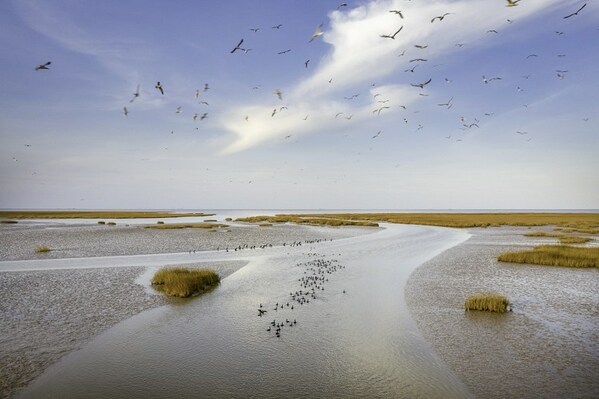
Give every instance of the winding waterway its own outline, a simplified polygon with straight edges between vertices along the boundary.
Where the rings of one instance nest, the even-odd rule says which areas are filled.
[[[466,240],[470,236],[466,232],[443,228],[386,224],[384,230],[362,236],[299,246],[274,247],[258,251],[238,252],[209,251],[193,254],[173,254],[93,258],[66,260],[3,262],[3,270],[72,267],[132,266],[139,265],[154,266],[194,261],[247,260],[248,264],[223,280],[218,289],[181,305],[170,305],[144,312],[115,326],[97,337],[82,349],[66,356],[31,384],[20,396],[28,398],[60,397],[65,398],[262,397],[359,397],[436,398],[471,397],[470,392],[435,355],[412,321],[404,300],[404,287],[410,273],[421,264],[445,250]],[[309,303],[294,302],[290,294],[300,290],[308,291],[299,280],[312,274],[317,260],[339,267],[320,272],[325,279]],[[273,320],[284,325],[278,338],[271,324]],[[260,304],[268,311],[263,317],[257,317]]]

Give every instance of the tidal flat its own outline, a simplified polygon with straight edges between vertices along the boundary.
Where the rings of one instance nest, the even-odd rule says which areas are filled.
[[[484,398],[566,398],[599,398],[599,271],[595,269],[583,269],[498,262],[497,256],[504,251],[522,251],[541,244],[555,244],[557,238],[535,238],[522,236],[530,230],[522,227],[468,228],[472,237],[467,241],[446,251],[418,268],[410,277],[406,290],[407,303],[420,330],[441,357],[477,397]],[[466,297],[478,291],[499,291],[510,299],[512,311],[504,314],[471,311],[464,313],[463,304]],[[545,230],[552,231],[548,225]]]
[[[52,269],[48,270],[0,271],[0,355],[0,398],[10,398],[65,355],[81,348],[94,337],[118,323],[146,310],[166,305],[186,305],[186,299],[167,298],[149,287],[150,272],[155,267],[145,267],[142,260],[138,266]],[[83,261],[116,256],[214,251],[218,248],[223,255],[230,246],[230,255],[256,253],[261,249],[244,249],[237,252],[233,248],[240,246],[280,245],[296,241],[337,239],[372,232],[373,229],[356,228],[334,229],[287,225],[270,228],[260,228],[256,226],[241,226],[213,232],[197,229],[154,230],[139,226],[107,226],[92,224],[78,224],[75,220],[72,224],[36,223],[7,224],[0,227],[0,266],[7,263],[1,261],[54,260],[60,264],[61,259],[72,258]],[[243,267],[247,262],[239,260],[196,262],[191,258],[183,265],[214,268],[223,279]],[[51,252],[39,253],[34,250],[42,243],[50,248]]]

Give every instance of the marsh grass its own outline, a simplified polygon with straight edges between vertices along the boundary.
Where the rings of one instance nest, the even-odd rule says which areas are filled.
[[[185,298],[193,295],[197,295],[212,289],[220,284],[220,276],[214,270],[208,269],[199,269],[191,268],[178,267],[174,268],[163,268],[156,272],[152,278],[151,283],[156,289],[165,293],[166,295]]]
[[[228,225],[215,223],[192,223],[190,224],[163,224],[151,225],[145,226],[145,228],[160,229],[178,229],[197,228],[208,229],[215,228],[228,227]]]
[[[531,250],[515,252],[507,252],[499,255],[498,260],[504,262],[553,266],[558,266],[580,268],[595,268],[599,267],[599,247],[576,247],[564,245],[546,245],[542,246],[538,246]]]
[[[553,225],[563,228],[570,228],[581,233],[594,234],[599,234],[599,213],[346,213],[344,214],[290,214],[271,216],[262,216],[237,219],[241,221],[255,222],[266,221],[274,223],[292,222],[297,223],[336,225],[351,225],[350,221],[371,222],[382,222],[439,226],[459,228],[511,226],[532,226]],[[336,224],[330,220],[341,221]]]
[[[107,223],[104,221],[98,221],[97,224],[101,225],[105,225]]]
[[[256,216],[236,219],[236,221],[255,223],[290,223],[314,225],[323,225],[336,227],[341,226],[352,226],[375,227],[379,227],[378,223],[370,221],[350,220],[344,220],[340,218],[318,217],[305,217],[301,215],[277,215],[275,216]]]
[[[11,220],[0,220],[0,224],[17,224],[18,222],[19,221]]]
[[[165,218],[188,217],[202,217],[215,215],[206,213],[176,213],[164,212],[142,211],[0,211],[0,217],[16,219],[83,219],[119,219],[142,218]]]
[[[159,225],[163,225],[164,223],[164,221],[157,221],[158,226]]]
[[[116,222],[109,222],[105,224],[112,226],[116,225]]]
[[[51,251],[51,249],[49,247],[45,246],[37,246],[35,250],[36,253],[46,253]]]
[[[525,233],[524,236],[529,237],[545,237],[558,238],[561,244],[582,244],[588,242],[592,240],[592,238],[586,237],[575,236],[564,234],[555,233],[537,232]]]
[[[477,293],[466,298],[465,303],[465,310],[468,311],[474,310],[481,311],[487,311],[491,312],[504,313],[510,310],[511,305],[508,299],[503,295],[495,293]]]
[[[260,222],[259,227],[272,227],[273,225],[272,223],[264,222],[262,223],[261,224]]]

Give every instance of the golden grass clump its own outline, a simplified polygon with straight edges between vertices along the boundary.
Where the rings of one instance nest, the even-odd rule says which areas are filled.
[[[264,222],[262,223],[261,224],[260,222],[259,227],[272,227],[273,225],[272,223]]]
[[[214,270],[208,269],[199,269],[191,268],[177,267],[175,268],[163,268],[155,273],[151,281],[153,286],[167,295],[172,296],[185,298],[193,295],[197,295],[215,287],[220,283],[220,276]]]
[[[474,310],[504,313],[510,310],[511,305],[508,299],[503,295],[495,293],[477,293],[466,298],[465,303],[465,310],[467,311]]]
[[[43,253],[50,252],[51,250],[49,247],[45,246],[38,246],[35,250],[36,253]]]
[[[524,236],[529,237],[545,237],[558,238],[561,244],[582,244],[588,242],[592,240],[592,238],[586,237],[575,236],[564,234],[554,233],[534,232],[524,234]]]
[[[278,215],[274,216],[259,216],[240,218],[236,219],[237,221],[255,223],[292,223],[314,225],[321,225],[337,227],[344,226],[379,227],[378,223],[370,221],[356,220],[345,220],[341,218],[325,217],[309,217],[302,215]]]
[[[599,247],[576,247],[564,245],[546,245],[542,246],[538,246],[531,250],[516,252],[507,252],[499,255],[498,260],[502,262],[506,262],[528,264],[582,268],[595,268],[599,267]]]

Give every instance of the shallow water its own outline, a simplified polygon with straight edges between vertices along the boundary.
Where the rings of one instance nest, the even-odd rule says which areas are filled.
[[[465,232],[433,227],[386,225],[386,229],[369,235],[313,245],[267,249],[262,252],[242,254],[249,264],[225,279],[217,289],[183,306],[167,306],[145,312],[123,322],[99,336],[84,348],[63,358],[23,392],[23,397],[216,397],[368,397],[431,398],[470,397],[468,390],[433,353],[411,319],[404,300],[404,286],[409,275],[418,265],[468,238]],[[316,290],[316,299],[302,305],[290,300],[289,293],[303,289],[298,280],[313,273],[304,263],[315,259],[329,261],[340,267],[325,274],[324,290]],[[242,258],[240,254],[226,254],[221,251],[193,254],[195,260]],[[280,337],[267,330],[273,320],[284,323]],[[260,303],[268,310],[264,317],[257,316]],[[284,308],[275,310],[275,303],[285,304]],[[286,306],[287,300],[294,304],[294,310]],[[286,319],[298,321],[290,327]]]

